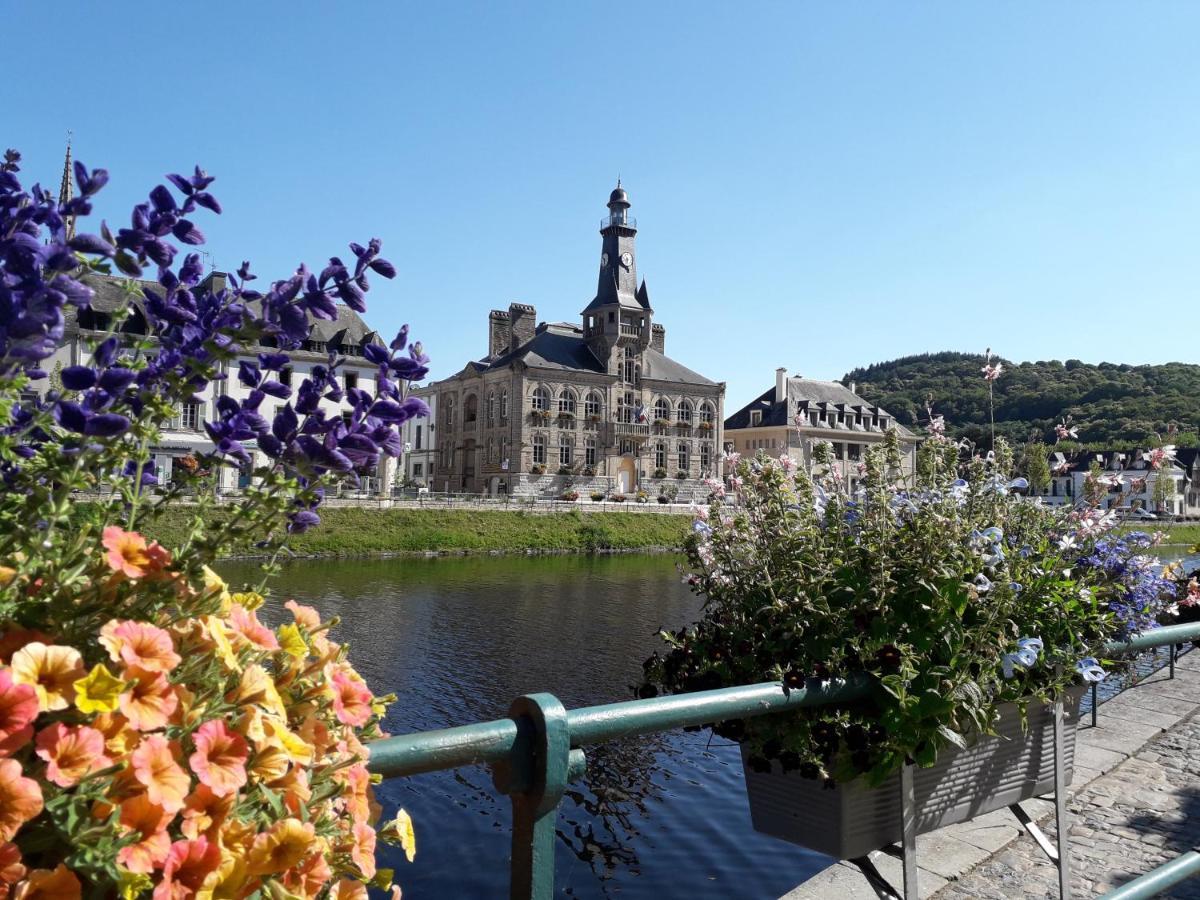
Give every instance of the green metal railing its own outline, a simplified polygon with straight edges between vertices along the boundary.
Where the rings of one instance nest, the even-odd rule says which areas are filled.
[[[863,699],[874,682],[867,674],[786,690],[777,682],[636,700],[568,710],[552,694],[540,693],[516,698],[504,719],[386,738],[371,744],[370,770],[386,779],[480,764],[490,765],[496,788],[510,796],[513,812],[510,897],[545,900],[553,895],[555,823],[559,803],[569,782],[582,776],[586,768],[585,747],[626,737]],[[1106,658],[1200,639],[1200,624],[1167,626],[1106,646]],[[1147,884],[1171,885],[1200,871],[1200,854],[1191,853],[1168,865],[1172,871]],[[1154,896],[1131,883],[1110,896],[1128,900]]]

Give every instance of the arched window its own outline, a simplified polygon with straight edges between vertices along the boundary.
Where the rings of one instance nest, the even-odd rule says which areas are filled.
[[[506,388],[502,390],[500,397],[500,418],[503,422],[508,419],[508,391]]]
[[[444,418],[445,424],[448,429],[453,429],[455,420],[454,413],[454,396],[447,396],[443,405],[444,413]]]
[[[595,417],[598,419],[601,414],[602,401],[599,394],[593,391],[586,395],[584,406],[585,410],[585,415],[590,418]]]
[[[678,409],[678,422],[690,425],[692,421],[693,408],[692,404],[689,400],[685,399],[680,402]]]
[[[476,422],[478,417],[478,399],[477,395],[472,393],[465,398],[464,405],[464,425],[470,425]]]
[[[546,457],[547,440],[545,435],[541,434],[533,435],[532,443],[533,455],[533,464],[538,465],[545,465]]]
[[[659,442],[655,447],[655,465],[656,469],[666,469],[667,461],[667,450],[665,442]]]
[[[671,403],[666,397],[661,397],[656,400],[654,408],[654,417],[657,422],[666,422],[670,421],[671,411]]]
[[[715,417],[715,410],[711,402],[706,401],[701,404],[700,411],[700,424],[710,426],[714,423]]]
[[[574,392],[568,388],[563,388],[560,392],[558,398],[558,410],[559,414],[565,414],[574,415],[576,408],[576,398]]]
[[[686,472],[689,467],[689,449],[688,444],[681,441],[678,445],[678,464],[680,470]]]
[[[546,388],[538,386],[534,391],[532,395],[532,408],[534,411],[549,412],[550,397],[549,392]]]
[[[488,427],[493,427],[495,419],[495,391],[489,391],[486,402],[486,423]]]

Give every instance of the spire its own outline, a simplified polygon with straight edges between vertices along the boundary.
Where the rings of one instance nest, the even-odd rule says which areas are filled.
[[[71,144],[72,134],[68,132],[67,144],[62,178],[59,195],[59,203],[61,207],[73,199],[73,181]],[[65,221],[66,237],[69,241],[75,234],[75,216],[68,216]]]

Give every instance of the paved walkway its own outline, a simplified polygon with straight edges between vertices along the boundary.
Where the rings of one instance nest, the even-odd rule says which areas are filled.
[[[1086,714],[1078,732],[1075,770],[1069,805],[1072,874],[1076,898],[1096,897],[1200,844],[1200,715],[1200,650],[1180,658],[1174,681],[1163,670],[1101,705],[1096,729]],[[921,897],[939,900],[1006,900],[1010,898],[1057,899],[1057,871],[1006,809],[963,824],[925,835],[918,838],[919,884]],[[786,895],[782,900],[877,900],[878,894],[852,865],[841,863],[831,866]],[[1052,805],[1043,799],[1021,804],[1054,839]],[[871,858],[893,885],[901,884],[900,862],[877,852]],[[1180,885],[1165,897],[1200,900],[1200,878]]]

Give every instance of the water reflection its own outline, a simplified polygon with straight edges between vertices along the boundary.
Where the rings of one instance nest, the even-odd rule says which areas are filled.
[[[657,647],[656,630],[694,621],[700,604],[679,582],[673,557],[616,557],[480,557],[426,560],[294,561],[274,583],[278,600],[294,596],[344,620],[335,635],[351,644],[354,663],[378,692],[399,695],[385,726],[394,734],[501,717],[514,696],[549,690],[570,707],[627,699],[644,657]],[[632,739],[590,749],[587,779],[571,787],[561,806],[555,876],[559,895],[577,897],[632,897],[697,896],[778,897],[824,864],[823,858],[751,831],[737,751],[705,733],[673,733]],[[388,813],[401,804],[415,816],[420,850],[414,865],[384,851],[380,864],[396,867],[407,898],[488,897],[506,895],[509,815],[508,799],[495,793],[488,770],[473,768],[386,782],[379,791]],[[257,578],[254,564],[230,563],[221,572],[233,582]]]

